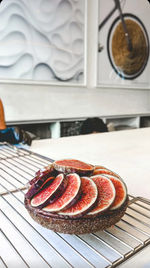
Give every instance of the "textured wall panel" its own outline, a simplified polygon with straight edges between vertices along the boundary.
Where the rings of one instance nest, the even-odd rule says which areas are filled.
[[[67,81],[78,83],[82,83],[84,80],[84,30],[85,27],[84,18],[85,9],[84,4],[84,0],[3,0],[0,6],[0,16],[1,20],[0,29],[0,79],[28,79],[50,81]]]

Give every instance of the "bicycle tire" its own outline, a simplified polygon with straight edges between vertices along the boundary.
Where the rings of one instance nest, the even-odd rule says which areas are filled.
[[[127,17],[128,19],[135,22],[141,30],[144,36],[146,45],[146,55],[144,61],[142,65],[137,72],[136,70],[135,73],[129,74],[128,72],[128,74],[124,71],[118,66],[116,64],[113,57],[112,52],[112,39],[114,32],[114,31],[121,21],[120,16],[117,17],[112,23],[108,33],[107,42],[107,51],[109,60],[112,67],[117,74],[118,75],[123,79],[133,80],[134,79],[141,75],[145,68],[147,64],[149,57],[149,39],[147,31],[142,21],[136,16],[130,13],[124,13],[123,16],[126,21]],[[118,51],[117,53],[119,54]]]

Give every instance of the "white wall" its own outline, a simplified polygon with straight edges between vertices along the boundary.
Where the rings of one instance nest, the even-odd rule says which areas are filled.
[[[96,79],[96,64],[97,56],[96,58],[97,35],[97,15],[98,5],[97,0],[88,0],[87,44],[87,87],[59,86],[44,84],[29,84],[0,82],[0,96],[3,100],[7,122],[38,120],[45,120],[67,118],[71,117],[74,118],[92,116],[102,116],[145,113],[150,113],[150,90],[141,89],[133,89],[97,88],[95,87]]]

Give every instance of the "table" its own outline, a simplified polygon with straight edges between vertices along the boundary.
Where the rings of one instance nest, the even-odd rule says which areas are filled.
[[[119,174],[124,180],[128,188],[128,192],[132,195],[137,196],[141,196],[150,199],[150,128],[140,128],[142,129],[127,130],[96,134],[83,135],[53,139],[36,140],[32,142],[31,150],[51,158],[53,159],[74,158],[88,162],[94,164],[99,164],[105,166]]]

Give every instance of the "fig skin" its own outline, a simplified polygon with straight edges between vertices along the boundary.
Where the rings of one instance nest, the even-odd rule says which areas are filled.
[[[60,217],[62,216],[67,219],[68,218],[79,218],[86,214],[86,213],[92,209],[96,202],[98,197],[98,191],[95,182],[88,177],[81,177],[81,195],[75,204],[69,208],[69,211],[65,210],[59,212]],[[89,192],[88,190],[89,187]],[[89,201],[90,199],[90,203]],[[81,208],[82,206],[82,210]]]
[[[68,181],[67,186],[65,190],[59,198],[64,198],[64,194],[65,195],[69,194],[69,199],[66,199],[66,201],[63,205],[61,201],[61,203],[62,207],[54,208],[56,209],[52,208],[51,209],[47,208],[47,211],[45,206],[43,209],[43,211],[51,212],[56,213],[60,212],[58,211],[62,211],[66,209],[67,209],[75,204],[79,198],[81,193],[81,180],[78,174],[75,173],[71,174],[66,175],[67,181]],[[70,187],[72,184],[73,183],[74,185],[74,182],[72,182],[72,177],[73,177],[75,176],[77,184],[76,183],[77,189],[76,188],[74,194],[71,198],[70,193],[70,189],[71,191]],[[55,206],[55,202],[53,202],[54,204]],[[58,200],[57,198],[56,202]]]
[[[98,197],[96,205],[94,206],[92,210],[88,211],[90,212],[86,214],[85,217],[89,217],[90,218],[97,216],[103,213],[109,209],[113,203],[115,199],[116,195],[116,191],[114,185],[111,180],[104,176],[99,175],[95,175],[90,178],[95,182],[95,183],[98,189]],[[105,201],[105,202],[102,201],[106,200]]]
[[[50,175],[55,176],[59,173],[54,169],[53,164],[51,164],[43,168],[38,170],[35,174],[35,177],[31,180],[29,182],[30,185],[35,184],[38,186],[41,186],[44,180],[45,181],[49,176]]]
[[[55,177],[57,173],[55,169],[54,171],[53,165],[49,165],[51,166],[46,167],[42,170],[40,170],[36,172],[36,176],[30,181],[29,180],[29,185],[30,185],[28,189],[28,192],[26,194],[27,198],[30,198],[31,199],[34,195],[38,193],[42,186],[49,177]]]
[[[55,191],[50,195],[48,199],[47,199],[42,203],[40,205],[34,206],[32,207],[37,208],[41,209],[47,205],[56,201],[65,190],[67,186],[67,181],[68,181],[66,177],[66,175],[65,177],[63,173],[62,176],[63,174],[63,179],[61,183]],[[40,190],[43,191],[41,190],[47,191],[47,188],[43,189]],[[32,204],[32,198],[31,200],[31,206]],[[60,173],[58,176],[61,175]],[[54,181],[56,179],[55,177]]]
[[[106,167],[99,165],[95,165],[94,168],[94,170],[99,169],[106,169]]]
[[[89,176],[93,173],[94,169],[94,166],[90,164],[88,164],[82,161],[74,159],[61,159],[63,160],[58,160],[54,162],[53,163],[54,169],[58,171],[58,172],[67,173],[65,174],[72,173],[77,173],[79,175],[85,176]],[[72,164],[66,163],[68,162],[72,162]],[[78,162],[78,166],[76,165]]]
[[[112,171],[108,169],[104,168],[98,168],[93,171],[93,175],[108,175],[106,174],[111,175],[112,175],[120,179],[121,179],[119,175]]]
[[[127,187],[123,180],[121,179],[116,178],[116,177],[111,175],[107,175],[107,176],[112,182],[113,183],[116,190],[116,197],[113,203],[110,208],[110,210],[115,210],[119,208],[124,202],[127,196]],[[116,204],[117,200],[117,196],[118,198],[120,193],[121,196],[121,191],[123,195],[122,199],[119,204]],[[119,194],[118,192],[116,183],[119,182],[120,184],[120,186],[119,187],[123,189],[119,189]]]
[[[49,178],[45,180],[41,186],[35,185],[37,184],[32,184],[28,190],[28,192],[26,194],[27,198],[33,199],[32,198],[37,194],[38,194],[39,191],[42,190],[43,186],[44,188],[45,186],[48,182],[48,180],[50,185],[50,180],[52,182],[53,181],[55,177],[47,177]]]

